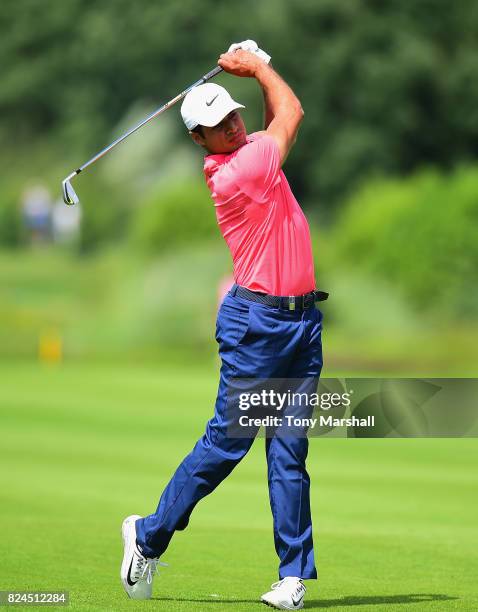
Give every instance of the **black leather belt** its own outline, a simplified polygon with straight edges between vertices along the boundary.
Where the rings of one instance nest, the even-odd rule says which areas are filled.
[[[313,291],[303,295],[297,296],[275,296],[263,293],[252,291],[244,287],[238,285],[234,285],[230,291],[231,295],[257,302],[276,308],[281,308],[293,311],[296,310],[303,310],[312,307],[317,302],[328,300],[329,293],[322,291]]]

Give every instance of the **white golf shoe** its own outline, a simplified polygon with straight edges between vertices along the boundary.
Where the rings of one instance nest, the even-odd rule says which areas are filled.
[[[135,521],[141,518],[139,515],[131,515],[124,520],[122,526],[122,535],[124,547],[124,555],[121,570],[121,580],[125,590],[129,597],[133,599],[150,599],[152,595],[152,584],[155,573],[159,573],[157,569],[157,565],[166,566],[167,564],[161,562],[156,558],[147,558],[143,556],[136,544],[136,534]]]
[[[271,585],[271,590],[261,596],[261,601],[266,604],[274,608],[282,610],[298,610],[303,608],[303,599],[306,592],[306,588],[300,578],[294,577],[287,577]]]

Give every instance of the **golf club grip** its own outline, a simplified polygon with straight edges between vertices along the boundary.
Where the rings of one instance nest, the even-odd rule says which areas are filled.
[[[217,66],[205,75],[203,76],[201,80],[203,80],[205,82],[218,74],[223,71],[223,68],[221,66]]]

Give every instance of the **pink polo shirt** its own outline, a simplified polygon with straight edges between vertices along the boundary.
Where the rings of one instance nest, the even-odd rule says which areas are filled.
[[[304,294],[315,289],[314,267],[308,223],[280,167],[280,153],[276,141],[268,135],[252,134],[247,136],[247,143],[231,154],[218,154],[206,156],[204,163],[204,172],[216,209],[216,215],[219,227],[232,255],[234,266],[234,279],[236,283],[255,291],[284,296]]]

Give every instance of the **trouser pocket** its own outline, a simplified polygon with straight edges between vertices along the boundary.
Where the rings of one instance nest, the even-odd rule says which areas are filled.
[[[223,302],[219,311],[216,324],[216,340],[221,346],[233,348],[237,347],[244,339],[249,329],[250,319],[250,307],[228,295]]]

